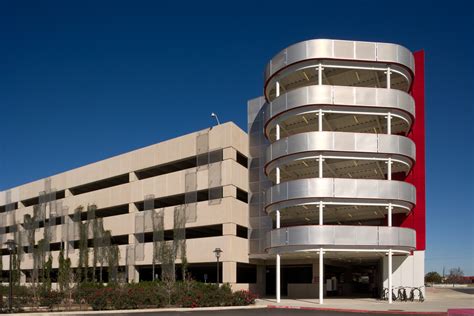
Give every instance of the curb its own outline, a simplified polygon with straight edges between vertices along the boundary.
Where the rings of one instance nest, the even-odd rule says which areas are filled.
[[[412,312],[408,311],[388,310],[366,310],[352,309],[330,308],[304,307],[302,306],[287,306],[271,305],[267,305],[267,308],[272,309],[288,309],[305,310],[324,311],[337,312],[341,312],[359,314],[394,314],[401,315],[399,314],[406,315],[429,315],[444,316],[448,315],[447,312],[418,312],[414,311]]]
[[[22,313],[14,313],[9,315],[43,316],[56,315],[87,315],[89,314],[94,315],[98,314],[109,315],[119,315],[124,313],[128,314],[143,313],[152,313],[175,312],[182,312],[205,311],[232,310],[253,309],[262,309],[267,307],[264,305],[249,305],[247,306],[231,306],[209,307],[183,308],[160,308],[140,309],[118,310],[111,310],[95,311],[91,310],[87,311],[73,311],[51,312],[44,312]]]

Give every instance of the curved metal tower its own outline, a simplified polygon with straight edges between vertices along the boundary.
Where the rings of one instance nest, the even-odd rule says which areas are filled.
[[[399,226],[416,205],[416,188],[406,180],[416,161],[416,143],[409,137],[415,120],[415,101],[411,94],[414,77],[415,60],[413,54],[401,45],[320,39],[301,42],[288,47],[271,59],[266,68],[264,78],[264,97],[249,103],[250,152],[254,167],[262,170],[251,170],[251,193],[254,198],[258,196],[262,213],[253,216],[251,239],[260,241],[257,246],[251,247],[256,255],[262,254],[276,259],[276,298],[280,299],[280,274],[281,258],[298,259],[313,254],[319,257],[319,298],[322,304],[325,283],[323,279],[325,258],[337,258],[342,261],[357,257],[368,258],[387,258],[388,270],[392,272],[392,254],[407,256],[416,248],[416,230]],[[388,273],[388,288],[392,288],[392,274]]]

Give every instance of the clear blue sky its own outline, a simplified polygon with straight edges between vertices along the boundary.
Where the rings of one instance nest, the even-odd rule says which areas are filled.
[[[249,2],[239,1],[229,5],[222,1],[212,4],[195,0],[193,6],[177,0],[174,6],[163,1],[0,1],[0,191],[15,186],[163,140],[213,125],[208,113],[216,111],[222,121],[233,121],[246,130],[246,101],[261,94],[264,65],[273,55],[290,44],[312,38],[333,38],[401,43],[412,50],[426,49],[427,197],[427,271],[460,266],[467,274],[474,275],[473,162],[474,51],[473,47],[474,13],[471,2],[443,1],[446,6],[436,6],[438,2],[368,1]]]

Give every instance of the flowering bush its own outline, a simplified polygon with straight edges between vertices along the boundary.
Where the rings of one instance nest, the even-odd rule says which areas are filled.
[[[52,291],[45,291],[40,293],[40,298],[39,296],[41,306],[45,306],[52,310],[55,305],[59,305],[62,302],[63,296],[59,291],[50,290]]]
[[[88,294],[82,295],[86,301],[94,310],[117,309],[131,309],[151,307],[162,307],[170,305],[174,306],[191,307],[230,306],[236,306],[254,304],[256,296],[248,291],[238,291],[233,294],[229,285],[225,284],[221,286],[214,284],[208,284],[192,281],[186,281],[184,282],[176,282],[171,289],[171,300],[168,304],[168,290],[165,284],[158,282],[147,282],[135,284],[128,284],[97,288],[91,293],[87,287]]]
[[[237,306],[247,305],[254,304],[257,297],[256,295],[249,291],[245,290],[241,290],[233,293],[233,301],[232,305]]]

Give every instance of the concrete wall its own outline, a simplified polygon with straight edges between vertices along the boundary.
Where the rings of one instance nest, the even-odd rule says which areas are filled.
[[[211,185],[222,187],[223,195],[218,201],[204,201],[196,203],[196,218],[186,223],[186,228],[223,224],[223,236],[190,239],[186,241],[188,263],[215,263],[215,256],[213,251],[217,246],[224,250],[221,259],[223,266],[223,281],[228,282],[238,287],[249,288],[249,284],[237,285],[237,262],[248,263],[248,240],[237,236],[237,225],[248,227],[248,205],[237,199],[237,189],[248,192],[248,169],[237,162],[237,152],[248,157],[248,138],[246,133],[231,122],[169,140],[107,159],[7,190],[0,193],[0,206],[17,202],[18,209],[0,215],[0,228],[23,223],[24,214],[33,215],[33,206],[26,206],[21,202],[36,197],[48,186],[57,192],[65,189],[65,197],[59,200],[61,207],[68,210],[63,214],[72,215],[77,207],[94,204],[100,209],[127,204],[128,213],[103,218],[104,230],[111,230],[113,236],[128,235],[129,244],[134,244],[136,231],[135,223],[138,210],[135,204],[144,201],[145,196],[152,194],[155,199],[185,193],[189,191],[186,187],[186,175],[191,173],[196,174],[196,184],[192,191],[208,189]],[[203,167],[190,168],[140,180],[135,172],[143,169],[181,160],[218,149],[223,149],[223,159],[216,168],[210,164]],[[128,176],[129,182],[115,186],[75,195],[69,189],[85,184],[124,174]],[[129,278],[136,280],[138,276],[137,267],[141,265],[148,265],[152,264],[153,243],[144,243],[144,260],[135,260],[134,265],[129,270]],[[175,205],[163,208],[165,230],[173,230]],[[51,243],[61,242],[65,225],[50,226],[53,233]],[[23,270],[33,269],[32,254],[24,254],[21,266]],[[126,263],[127,243],[119,246],[121,255],[118,263],[123,267]],[[75,249],[69,254],[73,267],[77,267],[79,250]],[[0,257],[5,271],[9,269],[8,254]],[[59,251],[51,251],[53,259],[53,268],[57,268]],[[44,228],[35,229],[36,242],[43,238]],[[14,233],[0,233],[0,240],[14,239]],[[218,172],[218,184],[210,182],[216,180],[210,174],[211,170]],[[200,145],[198,138],[204,135],[205,141]],[[90,255],[90,265],[92,265],[92,255]],[[180,264],[180,258],[175,262]],[[1,248],[6,248],[2,243]]]
[[[424,286],[424,277],[425,273],[424,269],[425,251],[414,251],[412,255],[406,256],[402,255],[393,256],[392,264],[393,266],[392,276],[393,288],[401,286],[406,287],[419,287]],[[388,258],[386,255],[383,259],[383,287],[388,289]],[[409,294],[408,289],[406,294]],[[424,287],[423,292],[425,296]]]

